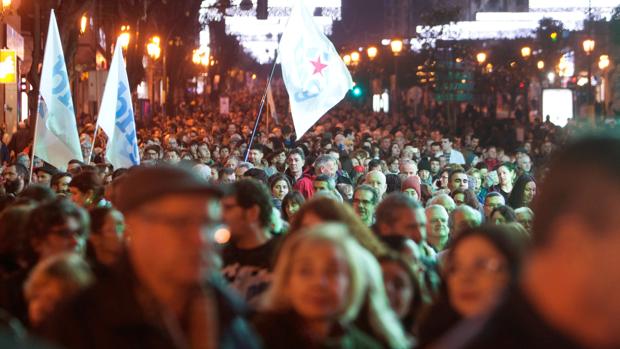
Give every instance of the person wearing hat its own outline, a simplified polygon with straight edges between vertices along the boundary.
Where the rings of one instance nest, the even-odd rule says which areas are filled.
[[[44,328],[43,337],[65,348],[176,348],[202,347],[215,348],[258,348],[257,342],[243,317],[244,307],[224,286],[215,267],[215,253],[212,244],[213,235],[220,222],[220,192],[187,169],[165,166],[136,167],[127,173],[119,183],[114,203],[126,218],[126,243],[118,264],[104,277],[56,312]]]
[[[420,178],[417,176],[410,176],[403,181],[401,185],[401,192],[407,195],[413,199],[417,201],[421,201],[422,196],[421,195],[421,187]]]
[[[51,185],[51,180],[54,174],[58,172],[56,168],[47,163],[44,163],[44,165],[35,169],[35,173],[37,177],[37,183],[43,186],[50,187]]]

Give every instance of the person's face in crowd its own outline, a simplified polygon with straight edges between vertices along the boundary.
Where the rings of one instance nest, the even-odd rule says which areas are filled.
[[[299,203],[293,202],[292,201],[288,203],[285,208],[287,215],[289,218],[289,220],[299,211],[300,207]]]
[[[439,251],[443,250],[446,244],[449,237],[449,233],[448,220],[449,217],[447,211],[443,208],[432,208],[426,210],[427,226],[427,241],[434,247]]]
[[[239,158],[243,157],[240,155],[245,152],[243,143],[240,147],[241,148],[234,149],[231,154],[231,155],[235,157]]]
[[[221,209],[218,201],[203,195],[191,194],[172,194],[149,202],[127,214],[126,219],[127,237],[130,242],[127,246],[131,262],[142,277],[180,290],[191,289],[201,286],[213,263],[212,231],[220,222]]]
[[[436,160],[431,160],[430,163],[431,174],[435,175],[435,174],[439,173],[440,169],[441,169],[440,162]]]
[[[457,312],[465,318],[469,318],[483,313],[491,308],[497,301],[501,293],[509,281],[509,275],[506,265],[506,258],[487,240],[478,236],[472,236],[463,241],[453,250],[447,271],[447,283],[450,302]]]
[[[166,152],[164,158],[165,161],[171,164],[176,164],[181,160],[179,156],[176,152],[172,151],[168,152]]]
[[[173,148],[173,149],[178,147],[178,143],[175,137],[169,137],[168,140],[167,145],[169,148]]]
[[[537,187],[535,182],[531,181],[526,184],[524,189],[523,198],[523,205],[528,207],[533,200],[536,194]]]
[[[313,187],[315,192],[322,191],[329,191],[329,185],[327,181],[320,181],[316,180],[314,181],[313,182]]]
[[[309,322],[326,321],[333,322],[344,309],[350,288],[350,270],[345,255],[337,246],[324,242],[310,242],[299,247],[293,256],[287,288],[291,305],[294,311],[304,320]]]
[[[420,199],[418,194],[416,190],[412,188],[407,188],[402,192],[406,195],[410,197],[415,200],[419,200]]]
[[[383,235],[392,235],[403,236],[413,240],[415,243],[419,244],[426,240],[427,236],[426,227],[426,216],[423,208],[416,209],[402,208],[398,210],[397,219],[388,227],[383,227]]]
[[[531,233],[532,229],[533,217],[529,212],[525,211],[518,211],[517,210],[516,215],[517,222],[519,222],[526,230],[527,231]]]
[[[354,192],[353,199],[353,207],[355,211],[364,223],[371,225],[373,221],[376,208],[376,204],[373,203],[373,193],[366,190],[358,190]]]
[[[482,181],[481,180],[481,176],[480,172],[474,172],[471,174],[471,178],[475,181],[474,182],[469,184],[473,184],[473,189],[476,194],[480,193]]]
[[[248,157],[248,161],[252,163],[255,166],[260,166],[263,156],[263,152],[257,149],[251,149],[249,152]]]
[[[487,158],[492,159],[497,159],[497,151],[495,147],[490,147],[488,150],[487,154]]]
[[[444,189],[448,188],[448,179],[449,175],[448,171],[443,171],[440,176],[439,181],[439,188]]]
[[[378,173],[369,173],[366,178],[366,179],[365,183],[376,189],[379,194],[379,198],[380,196],[381,198],[387,189],[386,177]]]
[[[303,171],[304,161],[299,154],[293,154],[295,153],[288,155],[287,162],[288,168],[290,169],[292,173],[300,173]]]
[[[122,213],[116,210],[112,210],[105,218],[104,223],[99,234],[90,234],[89,239],[94,249],[98,261],[102,262],[106,265],[110,265],[114,264],[120,255],[122,248],[124,229],[125,231],[125,222]]]
[[[424,169],[420,169],[418,172],[419,178],[420,176],[421,181],[426,182],[430,180],[431,174],[429,170]]]
[[[229,124],[227,130],[228,135],[231,136],[237,132],[237,128],[235,124]]]
[[[249,169],[245,166],[238,166],[235,170],[236,179],[237,178],[242,178],[244,175],[248,170]]]
[[[441,146],[437,145],[431,145],[431,152],[433,156],[437,157],[441,155],[442,153]]]
[[[406,317],[409,313],[413,299],[415,295],[415,291],[412,279],[402,265],[397,262],[385,260],[381,262],[381,266],[386,293],[391,307],[398,317],[401,320]]]
[[[202,144],[198,146],[198,154],[199,158],[203,160],[203,161],[207,161],[211,159],[211,154],[209,149],[207,145],[206,144]]]
[[[542,154],[546,156],[551,154],[553,147],[552,143],[548,141],[547,141],[541,146],[541,150]]]
[[[389,171],[392,173],[399,173],[399,161],[398,159],[394,159],[389,165]]]
[[[408,177],[417,175],[418,169],[416,164],[412,162],[402,162],[400,165],[400,169],[399,171],[403,178],[404,179],[408,178]]]
[[[41,325],[53,312],[58,304],[67,297],[65,289],[61,280],[53,277],[45,277],[44,281],[34,289],[28,300],[28,315],[30,324],[35,327]]]
[[[497,211],[496,211],[494,212],[493,212],[491,218],[490,216],[490,221],[494,224],[500,225],[501,224],[506,224],[507,222],[506,218],[505,218],[501,212]]]
[[[44,186],[49,187],[50,187],[51,179],[52,176],[48,173],[47,172],[39,171],[37,174],[37,183]]]
[[[340,187],[340,191],[343,195],[345,200],[352,200],[353,196],[353,186],[349,184],[348,184],[343,183],[338,185],[339,189]]]
[[[156,150],[152,149],[149,149],[145,151],[143,155],[144,160],[158,160],[159,156],[158,152]]]
[[[67,176],[66,176],[59,178],[59,179],[56,185],[52,188],[56,193],[61,194],[61,193],[66,195],[70,194],[69,185],[71,181],[71,177]]]
[[[474,136],[471,140],[470,145],[470,149],[475,150],[479,145],[479,138],[475,137]]]
[[[453,198],[456,205],[457,206],[461,206],[459,205],[465,204],[465,194],[463,193],[458,193],[454,195]]]
[[[452,175],[451,180],[449,184],[449,189],[452,191],[459,190],[457,189],[463,190],[467,190],[468,188],[469,182],[469,178],[466,173],[457,173]]]
[[[25,184],[23,177],[19,176],[15,165],[11,166],[7,166],[3,169],[2,174],[3,184],[6,192],[8,193],[17,194],[23,190]]]
[[[220,182],[223,183],[234,183],[236,180],[236,176],[234,172],[233,173],[225,174],[220,178]]]
[[[505,205],[505,201],[504,197],[500,195],[501,196],[491,196],[486,198],[485,201],[483,209],[484,209],[485,216],[486,218],[490,218],[491,212],[496,208],[500,206]]]
[[[520,170],[521,169],[523,172],[528,173],[532,170],[531,169],[532,165],[530,157],[527,155],[523,155],[517,160],[517,164]]]
[[[447,161],[446,157],[442,155],[443,156],[439,156],[439,163],[441,168],[445,168],[446,164],[447,166]]]
[[[393,144],[391,147],[391,155],[395,157],[399,157],[401,153],[401,150],[398,144]]]
[[[71,252],[76,250],[81,239],[81,224],[76,217],[69,216],[65,220],[64,224],[62,224],[50,227],[47,233],[43,238],[32,241],[32,246],[39,256],[39,261],[53,255],[65,252]]]
[[[324,166],[322,166],[319,170],[320,173],[328,176],[335,179],[337,177],[337,173],[338,167],[336,162],[334,161],[327,161]]]
[[[222,159],[226,159],[230,156],[230,152],[228,148],[224,147],[220,149],[220,156]]]
[[[236,169],[238,165],[239,162],[238,161],[236,158],[229,158],[226,163],[225,166],[225,167],[233,169]]]
[[[505,166],[500,166],[497,171],[497,172],[499,179],[499,183],[501,186],[508,185],[512,185],[514,180],[514,173]]]
[[[453,225],[451,233],[453,238],[457,237],[459,233],[469,228],[475,227],[479,225],[479,220],[472,211],[458,210],[460,211],[455,212],[453,218]]]
[[[273,197],[279,200],[283,200],[287,193],[288,195],[289,189],[287,184],[285,180],[280,180],[276,182],[275,182],[272,188],[272,193]]]
[[[452,145],[451,141],[447,138],[443,138],[441,142],[441,146],[443,151],[446,152],[450,152],[452,149]]]

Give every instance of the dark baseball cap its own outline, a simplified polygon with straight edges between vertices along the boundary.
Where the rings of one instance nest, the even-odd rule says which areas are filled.
[[[178,194],[191,194],[208,196],[218,198],[222,196],[222,191],[216,186],[210,184],[203,179],[199,177],[188,169],[166,165],[159,165],[148,167],[144,166],[132,168],[126,175],[119,179],[115,195],[114,206],[124,213],[127,213],[138,208],[147,203],[169,195]]]

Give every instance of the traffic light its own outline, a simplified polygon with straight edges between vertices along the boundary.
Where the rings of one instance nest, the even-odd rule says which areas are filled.
[[[358,98],[362,96],[363,92],[361,87],[360,86],[356,86],[352,89],[352,93],[354,97]]]
[[[555,43],[556,41],[557,43],[558,37],[558,33],[554,31],[554,32],[551,33],[550,36],[551,41]]]
[[[258,20],[266,20],[268,17],[268,0],[257,0],[256,15]]]

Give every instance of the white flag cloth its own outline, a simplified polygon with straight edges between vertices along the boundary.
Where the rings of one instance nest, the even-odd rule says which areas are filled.
[[[55,15],[52,9],[50,20],[41,75],[35,135],[34,155],[58,168],[65,169],[70,160],[75,159],[84,161],[80,145],[71,93],[71,90]]]
[[[105,157],[115,168],[127,168],[138,165],[140,162],[136,130],[131,96],[126,69],[122,52],[122,45],[117,42],[107,78],[97,122],[98,127],[102,129],[106,134],[108,138]]]
[[[283,77],[289,96],[293,121],[298,140],[327,112],[344,98],[346,94],[353,86],[351,75],[333,45],[316,25],[308,9],[302,0],[297,0],[290,17],[289,22],[282,36],[279,47],[279,54]]]

